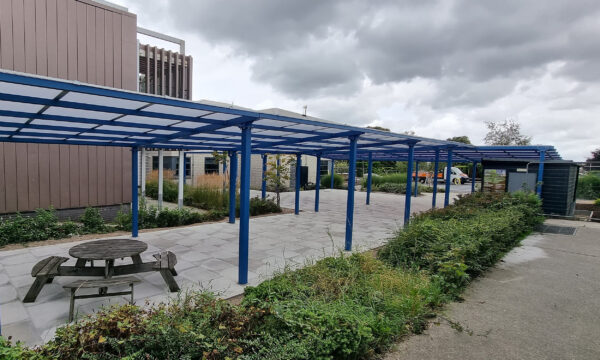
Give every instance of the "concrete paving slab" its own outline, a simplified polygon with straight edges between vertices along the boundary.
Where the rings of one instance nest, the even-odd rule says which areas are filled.
[[[475,282],[466,290],[464,302],[450,304],[444,316],[462,325],[466,331],[458,332],[444,319],[436,319],[440,326],[431,326],[423,335],[411,337],[397,345],[395,351],[387,355],[386,360],[441,359],[469,360],[474,359],[600,359],[600,274],[598,270],[600,266],[600,224],[555,220],[548,220],[546,223],[578,227],[576,236],[545,234],[534,234],[523,241],[521,246],[508,253],[500,263]]]

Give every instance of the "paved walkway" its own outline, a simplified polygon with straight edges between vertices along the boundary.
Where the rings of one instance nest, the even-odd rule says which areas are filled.
[[[342,251],[344,242],[346,202],[346,192],[341,190],[323,190],[321,194],[320,213],[314,213],[314,191],[301,191],[301,214],[297,216],[290,214],[253,218],[250,222],[250,240],[249,283],[254,286],[285,266],[302,266],[307,262]],[[61,244],[0,252],[0,310],[3,335],[10,335],[29,344],[37,344],[52,338],[56,327],[65,324],[68,316],[68,294],[61,285],[74,280],[70,277],[59,277],[53,283],[45,286],[34,304],[23,304],[22,300],[33,280],[29,273],[36,262],[50,255],[68,256],[68,249],[78,243]],[[173,251],[178,257],[177,271],[180,275],[175,278],[183,289],[209,289],[228,297],[243,293],[243,287],[237,284],[238,225],[221,222],[153,232],[141,233],[139,238],[148,243],[149,247],[142,257],[145,261],[153,260],[152,255],[162,249]],[[372,206],[365,206],[365,192],[356,192],[355,197],[354,250],[365,250],[379,246],[402,224],[404,201],[404,195],[372,193]],[[138,276],[144,281],[135,287],[135,297],[138,304],[143,304],[145,300],[160,301],[169,298],[166,287],[159,273],[148,273]],[[80,315],[92,312],[103,305],[126,302],[121,298],[79,300],[76,304],[76,310]],[[425,194],[413,199],[413,211],[430,209],[431,194]],[[293,193],[282,193],[282,206],[293,208]],[[439,194],[438,205],[443,203],[443,194]],[[75,264],[72,259],[65,264]]]
[[[466,330],[460,333],[453,329],[446,320],[438,319],[440,326],[433,326],[422,335],[410,337],[397,345],[397,350],[387,355],[386,360],[449,359],[464,360],[561,359],[600,359],[600,260],[600,224],[559,220],[547,220],[548,224],[577,227],[576,236],[544,234],[533,234],[523,241],[522,245],[509,253],[500,264],[471,285],[466,292],[464,302],[450,304],[445,317],[461,324]]]

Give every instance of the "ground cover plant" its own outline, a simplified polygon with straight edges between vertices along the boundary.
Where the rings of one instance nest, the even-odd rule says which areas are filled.
[[[453,205],[443,209],[431,210],[414,217],[408,227],[396,234],[378,254],[379,258],[392,266],[408,269],[427,271],[442,287],[445,292],[457,297],[470,280],[479,275],[497,261],[508,251],[515,246],[543,220],[540,199],[532,193],[477,193],[460,197]]]
[[[19,213],[10,217],[0,219],[0,246],[52,239],[59,239],[79,235],[95,233],[104,233],[115,230],[114,226],[105,223],[98,210],[94,208],[87,208],[84,213],[79,219],[79,222],[69,221],[59,221],[56,212],[52,207],[48,209],[37,209],[33,215],[26,216]]]
[[[247,287],[241,304],[233,305],[206,292],[185,293],[171,303],[142,307],[127,305],[106,309],[77,322],[58,329],[53,340],[39,348],[29,349],[0,340],[0,353],[8,359],[312,359],[357,359],[377,357],[401,336],[422,331],[437,308],[447,301],[458,296],[470,279],[480,274],[541,221],[540,200],[533,194],[475,194],[462,197],[452,206],[427,212],[415,217],[405,230],[400,230],[378,254],[368,253],[330,257],[298,270],[287,269],[256,287]]]
[[[372,186],[378,186],[387,183],[402,184],[406,185],[407,179],[407,175],[404,173],[397,173],[393,174],[390,174],[378,176],[372,176]],[[363,177],[362,182],[362,187],[366,189],[367,183],[367,177]]]

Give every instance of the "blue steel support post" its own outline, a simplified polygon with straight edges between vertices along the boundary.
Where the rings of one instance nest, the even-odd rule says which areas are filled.
[[[347,206],[346,226],[345,241],[345,251],[351,251],[352,247],[353,216],[354,210],[354,196],[355,188],[356,166],[357,146],[358,136],[351,136],[350,139],[349,166],[348,179]]]
[[[301,154],[297,154],[296,168],[295,185],[295,215],[298,215],[300,206],[299,203],[300,189],[301,165],[302,167],[301,158]]]
[[[418,182],[419,162],[417,161],[415,161],[415,170],[414,191],[414,196],[415,198],[418,194]]]
[[[267,154],[263,154],[262,157],[262,172],[261,191],[261,198],[264,200],[266,197],[266,177],[267,165]]]
[[[229,223],[233,224],[235,223],[236,207],[236,194],[237,172],[237,154],[234,150],[229,153],[230,159],[230,173],[229,196]]]
[[[451,148],[450,147],[447,151],[447,165],[446,169],[445,190],[444,207],[447,207],[449,205],[450,193],[450,188],[452,180],[452,169],[451,171],[452,165],[452,156],[453,152]]]
[[[372,186],[372,167],[373,163],[372,156],[372,152],[369,152],[368,159],[368,165],[367,184],[366,205],[370,205],[370,198]]]
[[[320,175],[321,154],[318,154],[317,157],[316,177],[315,192],[315,212],[319,212],[320,189],[321,173]]]
[[[473,161],[472,170],[471,189],[471,193],[474,193],[475,191],[476,176],[477,168],[477,161]]]
[[[408,224],[410,219],[411,204],[412,188],[412,180],[411,175],[413,170],[414,150],[414,143],[412,143],[408,145],[409,147],[408,151],[407,172],[406,190],[405,199],[404,220],[404,224],[405,228]]]
[[[247,284],[248,280],[249,235],[249,216],[250,188],[251,153],[251,128],[250,124],[241,125],[242,133],[241,160],[240,189],[240,216],[239,245],[238,284]]]
[[[334,174],[335,166],[334,164],[335,160],[333,159],[331,159],[331,182],[330,189],[333,189],[334,187]]]
[[[432,205],[432,209],[435,208],[436,204],[437,197],[438,183],[439,163],[439,158],[440,150],[436,148],[435,153],[434,171],[433,176],[433,190]]]
[[[138,149],[134,147],[131,151],[132,153],[132,201],[131,205],[132,211],[132,238],[138,238]]]
[[[541,150],[539,156],[539,163],[537,181],[536,193],[541,199],[542,191],[543,179],[544,171],[545,151],[546,150]]]

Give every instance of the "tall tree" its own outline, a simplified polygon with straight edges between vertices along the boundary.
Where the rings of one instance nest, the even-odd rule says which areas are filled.
[[[472,144],[468,136],[464,135],[462,136],[458,136],[452,137],[447,139],[447,141],[451,141],[463,143],[471,145]]]
[[[486,122],[486,126],[488,127],[488,132],[484,138],[484,142],[489,145],[531,145],[531,137],[521,134],[520,129],[520,124],[514,120],[508,119],[500,123],[492,122]]]
[[[588,162],[595,161],[600,161],[600,148],[595,149],[597,150],[592,151],[591,155],[592,155],[591,157],[587,159]]]
[[[385,128],[380,126],[367,126],[367,128],[372,129],[383,131],[390,132],[390,129],[389,128]]]

